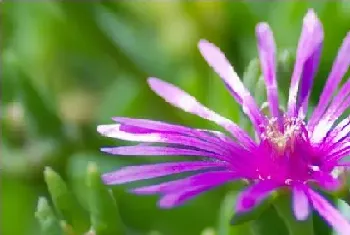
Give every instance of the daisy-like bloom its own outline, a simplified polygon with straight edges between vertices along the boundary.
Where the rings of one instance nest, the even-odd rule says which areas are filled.
[[[288,104],[285,112],[280,111],[276,74],[276,48],[272,32],[267,23],[259,23],[256,28],[259,56],[267,93],[267,99],[270,115],[266,116],[260,109],[252,96],[243,84],[225,56],[216,46],[205,40],[201,40],[198,45],[200,52],[206,61],[221,78],[228,90],[240,105],[254,127],[256,134],[254,138],[232,121],[221,116],[198,102],[195,98],[173,85],[155,78],[149,78],[148,83],[153,91],[173,106],[213,122],[224,128],[228,133],[193,128],[157,121],[119,117],[113,118],[115,124],[98,126],[98,131],[104,136],[143,143],[138,145],[101,148],[103,152],[115,155],[172,156],[195,156],[199,160],[123,167],[117,171],[104,174],[103,179],[106,184],[119,184],[192,171],[192,176],[178,180],[132,189],[135,194],[160,194],[159,207],[169,208],[179,205],[203,192],[228,182],[244,179],[252,183],[238,196],[236,210],[241,213],[250,210],[273,191],[283,187],[292,191],[293,201],[292,208],[297,219],[302,220],[308,218],[310,205],[332,226],[342,234],[349,234],[350,224],[330,203],[310,187],[310,182],[325,190],[336,190],[342,182],[333,174],[337,167],[350,167],[350,162],[344,162],[344,158],[350,154],[350,115],[339,121],[342,115],[350,109],[350,79],[340,86],[341,82],[350,65],[350,33],[348,33],[341,46],[317,105],[309,118],[306,118],[310,93],[319,62],[324,37],[322,25],[313,10],[309,10],[304,18],[302,30],[297,49],[295,65],[290,84]]]

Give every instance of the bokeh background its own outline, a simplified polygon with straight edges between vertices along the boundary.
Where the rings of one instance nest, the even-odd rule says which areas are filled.
[[[338,48],[350,27],[350,1],[280,1],[230,1],[202,1],[192,2],[170,1],[94,1],[77,3],[61,1],[14,2],[7,1],[1,3],[1,128],[1,235],[39,234],[39,228],[34,216],[38,197],[48,194],[43,178],[43,168],[48,165],[61,174],[84,206],[84,177],[87,162],[94,161],[105,171],[116,169],[121,166],[167,160],[160,158],[147,158],[106,156],[98,151],[101,146],[124,144],[122,142],[100,137],[96,131],[96,125],[111,122],[111,116],[127,116],[162,120],[205,128],[216,128],[209,123],[171,107],[150,91],[146,83],[147,76],[155,76],[174,83],[195,96],[206,105],[226,116],[242,123],[239,109],[218,78],[205,63],[197,49],[197,42],[202,38],[212,41],[224,51],[241,77],[250,60],[257,56],[254,31],[257,21],[268,21],[273,29],[279,49],[295,50],[303,17],[309,7],[313,7],[324,24],[325,40],[322,61],[312,96],[313,105],[317,99]],[[203,229],[220,227],[220,205],[230,186],[224,186],[204,194],[181,207],[170,210],[159,210],[156,205],[157,196],[133,196],[126,192],[127,186],[112,187],[119,206],[119,211],[124,222],[133,234],[171,234],[191,235],[200,234]],[[278,83],[282,88],[288,86],[288,76],[281,76]],[[287,55],[282,53],[278,56],[282,59]],[[275,224],[278,219],[271,217]]]

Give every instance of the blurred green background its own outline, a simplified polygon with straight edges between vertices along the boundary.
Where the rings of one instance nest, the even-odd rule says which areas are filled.
[[[162,158],[144,158],[107,156],[99,152],[99,147],[124,144],[122,142],[100,137],[96,130],[97,124],[110,123],[112,116],[127,116],[162,120],[205,128],[216,128],[209,123],[171,107],[150,91],[146,83],[147,76],[155,76],[174,83],[195,96],[202,102],[223,115],[238,121],[239,109],[216,75],[211,70],[197,51],[197,43],[201,37],[213,42],[221,48],[241,75],[251,59],[256,58],[255,26],[258,21],[268,21],[274,32],[279,49],[295,50],[303,17],[309,7],[314,8],[324,25],[325,39],[322,61],[311,100],[316,101],[341,41],[350,27],[350,1],[277,2],[209,1],[186,2],[176,1],[96,1],[76,3],[60,1],[16,2],[1,2],[1,95],[1,123],[2,127],[1,156],[1,235],[39,234],[39,227],[34,217],[38,196],[48,196],[42,173],[45,166],[50,166],[63,176],[82,204],[86,203],[84,177],[87,162],[95,161],[104,172],[121,166],[167,160]],[[151,231],[158,231],[164,234],[196,235],[207,228],[220,226],[219,215],[220,204],[229,186],[225,186],[204,194],[183,206],[170,210],[159,210],[156,204],[157,196],[134,196],[126,192],[127,186],[113,187],[123,221],[133,234],[158,234]],[[288,86],[289,80],[280,78],[279,83],[282,87]]]

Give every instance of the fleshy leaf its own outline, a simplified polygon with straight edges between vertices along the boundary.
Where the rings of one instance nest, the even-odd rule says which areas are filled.
[[[41,230],[41,234],[44,235],[61,235],[62,233],[62,229],[61,229],[59,221],[53,211],[46,198],[42,197],[40,197],[38,201],[37,210],[35,214],[35,216],[37,219],[39,223]]]
[[[291,196],[282,194],[274,201],[276,202],[273,203],[276,210],[280,217],[282,218],[286,225],[289,231],[289,235],[310,235],[314,234],[313,229],[313,224],[312,217],[311,215],[308,219],[304,218],[306,220],[302,221],[298,221],[295,217],[293,213]]]
[[[247,235],[251,234],[250,223],[245,223],[233,226],[230,226],[230,219],[233,215],[234,214],[234,210],[233,210],[237,195],[237,191],[233,191],[228,193],[223,200],[220,207],[218,223],[217,232],[218,235],[228,235],[243,234],[247,234]]]
[[[117,205],[115,200],[111,192],[103,185],[100,174],[95,163],[89,163],[87,170],[87,174],[88,198],[90,213],[92,227],[96,235],[107,235],[112,234],[114,235],[123,234],[124,225],[123,225],[119,214]]]
[[[69,224],[73,226],[76,231],[80,233],[84,232],[88,230],[88,218],[86,213],[80,205],[78,201],[74,196],[72,192],[68,190],[66,184],[60,176],[54,171],[50,167],[46,167],[44,173],[44,177],[51,197],[56,209],[62,218]]]

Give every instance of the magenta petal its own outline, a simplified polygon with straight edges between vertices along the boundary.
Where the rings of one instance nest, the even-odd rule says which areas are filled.
[[[344,119],[340,122],[338,124],[334,129],[335,134],[333,138],[333,142],[337,142],[346,137],[350,137],[349,135],[350,131],[350,116]]]
[[[306,64],[309,59],[312,58],[309,64],[314,65],[318,60],[318,55],[321,45],[323,41],[323,32],[322,25],[318,18],[313,10],[309,10],[304,19],[302,32],[299,41],[297,50],[296,59],[289,92],[288,108],[288,112],[289,116],[295,116],[297,111],[297,98],[299,87],[300,80],[302,76]],[[311,73],[304,79],[312,79],[314,74],[313,68]],[[309,90],[308,84],[304,90]]]
[[[322,119],[331,120],[331,126],[335,121],[350,105],[349,96],[350,98],[350,78],[348,78],[348,80],[342,87],[332,101],[332,102],[327,110],[326,114],[322,117]],[[345,108],[340,108],[343,106]]]
[[[341,149],[337,150],[336,152],[329,156],[329,159],[328,157],[327,162],[334,164],[334,162],[337,162],[341,160],[345,157],[349,155],[350,155],[350,143],[348,142],[345,142]],[[346,139],[349,141],[350,139],[350,138]]]
[[[345,74],[349,68],[350,64],[350,31],[345,38],[336,58],[331,71],[328,78],[320,97],[319,102],[313,112],[310,118],[310,126],[316,125],[318,121],[322,119],[324,112],[328,106],[331,98],[342,79]]]
[[[237,179],[237,174],[231,171],[226,171],[222,170],[224,171],[219,171],[207,172],[194,175],[186,178],[154,185],[140,187],[138,188],[132,189],[132,192],[139,194],[153,194],[157,193],[170,194],[178,192],[182,190],[186,190],[190,189],[204,186],[215,185],[221,182],[224,182],[228,180],[233,180]]]
[[[350,162],[340,162],[342,163],[338,163],[337,166],[346,167],[350,167]]]
[[[306,220],[308,216],[310,211],[309,208],[309,204],[307,196],[302,188],[298,186],[294,186],[296,187],[293,187],[293,209],[295,217],[299,220]]]
[[[312,133],[312,141],[315,142],[330,141],[334,143],[337,143],[341,139],[347,136],[350,131],[350,117],[347,117],[338,123],[333,130],[329,130],[330,126],[326,124],[328,123],[322,121],[317,125]]]
[[[346,235],[348,235],[350,230],[350,224],[340,213],[337,209],[333,207],[330,203],[317,193],[313,191],[313,190],[309,188],[307,193],[310,201],[315,209],[339,234]]]
[[[162,197],[159,201],[158,203],[159,207],[164,208],[172,208],[180,205],[188,200],[189,200],[201,193],[209,189],[209,187],[207,186],[205,187],[196,187],[185,190],[180,191],[172,194],[167,194]]]
[[[279,186],[274,183],[269,181],[261,181],[257,183],[247,188],[247,189],[240,193],[237,199],[236,206],[236,210],[238,213],[243,212],[249,211],[262,201],[264,199],[268,196],[269,192],[270,193],[278,187]]]
[[[260,126],[265,120],[265,119],[260,110],[254,99],[249,92],[244,86],[237,74],[225,56],[223,52],[213,44],[205,40],[201,40],[198,45],[200,51],[202,55],[207,62],[214,70],[223,80],[226,86],[232,95],[238,103],[242,105],[243,112],[250,118],[256,129],[258,131],[260,130]]]
[[[266,86],[268,100],[269,102],[270,111],[273,117],[278,117],[280,116],[279,112],[278,91],[276,77],[276,60],[275,56],[276,52],[276,47],[274,39],[273,34],[268,24],[264,23],[259,23],[256,28],[256,33],[258,41],[258,47],[261,66]]]
[[[146,165],[134,166],[130,166],[124,167],[116,171],[107,173],[102,176],[103,181],[107,184],[120,184],[134,181],[147,179],[186,172],[195,171],[211,168],[218,167],[224,167],[225,165],[224,163],[216,162],[194,161],[192,162],[188,161],[186,162],[179,162],[163,163]]]
[[[156,131],[163,132],[168,132],[182,134],[186,135],[197,136],[205,138],[207,138],[207,135],[204,135],[203,132],[199,131],[199,130],[188,127],[175,124],[166,123],[166,122],[150,120],[146,119],[139,119],[123,117],[114,117],[113,120],[122,124],[143,128]]]
[[[203,129],[196,129],[184,126],[172,124],[164,122],[145,119],[138,119],[122,117],[114,117],[113,120],[120,123],[124,126],[134,126],[132,127],[148,130],[148,133],[156,133],[156,132],[164,134],[177,134],[182,135],[199,138],[200,139],[213,144],[219,147],[224,143],[226,145],[230,145],[231,149],[235,143],[234,141],[223,133],[219,131],[215,131]]]
[[[121,124],[112,124],[110,125],[100,125],[97,127],[97,131],[102,135],[108,137],[116,138],[124,140],[132,141],[149,142],[160,142],[161,140],[161,135],[158,133],[146,133],[148,134],[140,133],[142,134],[136,133],[137,134],[126,132],[121,130]]]
[[[155,146],[148,146],[139,145],[135,146],[129,146],[111,147],[101,148],[101,151],[104,152],[115,155],[123,155],[128,156],[132,155],[136,156],[157,156],[161,155],[168,156],[195,156],[210,157],[217,158],[218,156],[219,155],[215,154],[209,152],[189,149],[177,148],[173,147]]]
[[[300,89],[300,93],[298,97],[298,102],[297,107],[299,110],[299,115],[304,119],[307,113],[309,99],[311,92],[314,78],[319,66],[320,59],[322,48],[322,44],[317,48],[316,48],[314,52],[306,61],[304,65],[302,75]]]
[[[158,205],[162,208],[170,208],[181,205],[183,203],[202,193],[229,181],[232,180],[232,176],[228,175],[227,177],[221,177],[214,181],[211,181],[210,184],[203,184],[186,188],[183,188],[170,193],[165,194],[159,201]]]
[[[149,78],[148,82],[152,90],[160,96],[165,100],[176,107],[180,108],[187,112],[197,115],[202,118],[212,121],[219,125],[223,127],[239,140],[248,146],[255,146],[254,141],[250,138],[248,134],[236,124],[230,120],[221,116],[199,103],[196,99],[172,84],[163,81],[156,78]]]
[[[202,140],[194,137],[184,136],[176,133],[158,132],[150,130],[126,125],[118,124],[113,124],[111,125],[99,125],[97,129],[102,135],[109,137],[116,138],[129,141],[150,142],[158,143],[177,144],[189,147],[193,147],[210,152],[214,152],[219,155],[222,155],[221,159],[225,159],[225,155],[230,155],[230,152],[226,149],[217,145],[219,141],[212,143],[206,141],[209,137],[206,138],[206,140]]]
[[[320,172],[314,173],[313,176],[314,178],[322,188],[323,188],[330,191],[338,190],[340,188],[341,184],[340,180],[334,177],[328,173],[325,173],[321,171]]]

